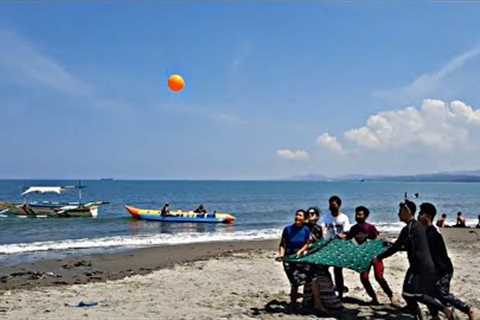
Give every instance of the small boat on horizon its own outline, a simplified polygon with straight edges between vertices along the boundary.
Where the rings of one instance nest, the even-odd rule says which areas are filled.
[[[66,186],[62,187],[58,186],[31,186],[21,194],[24,199],[22,202],[0,202],[0,213],[6,215],[12,215],[22,217],[92,217],[94,218],[98,216],[98,209],[100,206],[109,203],[102,201],[95,201],[84,203],[82,203],[82,189],[86,187],[78,185],[80,186]],[[78,202],[35,201],[28,201],[27,195],[32,194],[62,194],[71,190],[78,190]]]
[[[142,209],[131,206],[126,205],[125,207],[128,212],[132,218],[140,220],[156,221],[167,222],[178,222],[201,223],[220,223],[231,224],[235,222],[235,218],[232,214],[214,211],[211,213],[197,213],[193,211],[184,211],[180,210],[172,211],[165,215],[161,215],[161,210],[156,210]]]

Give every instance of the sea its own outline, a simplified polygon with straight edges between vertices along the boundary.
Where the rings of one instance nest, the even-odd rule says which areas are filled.
[[[371,210],[370,219],[382,232],[398,232],[402,226],[398,219],[398,203],[403,200],[406,191],[417,204],[428,201],[436,205],[440,213],[446,212],[450,223],[454,223],[457,211],[463,211],[469,224],[474,225],[480,212],[480,183],[466,183],[366,181],[324,182],[302,181],[128,181],[107,179],[101,180],[82,181],[84,201],[102,200],[110,203],[101,207],[97,218],[22,218],[0,214],[0,265],[6,266],[48,258],[60,258],[75,255],[106,253],[135,248],[212,241],[260,239],[279,239],[283,227],[292,223],[296,209],[318,206],[323,214],[328,213],[328,200],[331,195],[339,195],[343,201],[342,211],[354,222],[354,208],[362,204]],[[160,209],[168,201],[173,209],[191,210],[202,204],[210,210],[232,213],[237,219],[234,225],[216,224],[168,223],[140,221],[131,219],[124,206],[131,205],[142,208]],[[29,186],[60,186],[77,185],[78,181],[56,180],[0,180],[0,201],[22,201],[20,193]],[[60,195],[34,195],[30,200],[77,201],[77,192]],[[412,196],[418,192],[418,198]]]

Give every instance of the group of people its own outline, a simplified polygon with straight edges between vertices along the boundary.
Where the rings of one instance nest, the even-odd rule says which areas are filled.
[[[448,227],[461,228],[469,228],[469,226],[467,226],[466,220],[462,212],[460,210],[457,214],[456,223],[453,225],[448,225],[447,220],[447,215],[446,213],[442,213],[440,218],[436,221],[436,226],[440,228]],[[480,229],[480,215],[478,215],[478,222],[475,228]]]
[[[414,202],[406,200],[399,205],[399,219],[406,224],[395,242],[385,251],[373,259],[369,270],[360,274],[360,280],[373,304],[380,304],[376,294],[369,280],[370,269],[374,270],[375,279],[393,304],[397,304],[392,290],[384,277],[384,267],[383,260],[402,250],[406,250],[409,264],[403,285],[402,296],[406,303],[404,311],[421,318],[422,314],[419,307],[419,303],[426,305],[433,319],[438,319],[440,311],[444,313],[448,319],[453,319],[452,306],[474,319],[477,313],[474,309],[450,293],[450,284],[453,274],[453,265],[450,259],[442,236],[433,224],[436,213],[436,207],[430,203],[421,203],[417,220],[415,216],[417,208]],[[312,244],[321,239],[329,240],[333,239],[354,240],[359,244],[376,239],[380,234],[374,225],[367,222],[370,212],[364,205],[355,208],[355,225],[351,226],[347,215],[341,212],[342,200],[337,196],[332,196],[329,200],[329,212],[320,216],[320,210],[315,207],[306,210],[300,209],[296,211],[294,224],[284,227],[276,259],[283,262],[284,269],[291,285],[290,298],[292,307],[296,308],[299,296],[298,290],[303,284],[303,305],[307,308],[313,308],[312,312],[330,315],[342,309],[342,297],[349,289],[344,285],[343,270],[339,267],[333,267],[334,284],[327,266],[292,263],[284,258],[292,255],[301,256],[307,253]]]
[[[166,216],[170,215],[170,204],[166,202],[160,211],[160,213],[162,216]],[[201,204],[194,210],[193,211],[194,213],[201,214],[205,215],[208,214],[208,210],[205,208],[203,204]]]

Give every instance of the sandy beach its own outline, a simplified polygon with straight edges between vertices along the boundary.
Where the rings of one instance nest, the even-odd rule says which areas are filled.
[[[35,263],[0,269],[0,318],[10,319],[214,319],[315,319],[315,315],[286,314],[285,309],[289,287],[281,265],[273,259],[277,241],[237,241],[183,245],[140,249],[117,254],[89,256],[59,260],[41,261]],[[480,234],[479,230],[463,230],[443,229],[455,268],[455,273],[451,291],[478,308],[480,304],[480,278],[476,269],[480,264]],[[399,310],[387,304],[386,295],[378,294],[383,305],[377,306],[364,305],[367,298],[356,273],[345,270],[345,283],[350,288],[345,305],[349,310],[348,319],[411,319],[408,315],[401,314]],[[385,276],[398,297],[407,265],[406,255],[402,253],[386,260]],[[457,319],[466,319],[464,315],[456,311]],[[94,306],[78,307],[81,302]],[[373,280],[374,288],[379,288]]]

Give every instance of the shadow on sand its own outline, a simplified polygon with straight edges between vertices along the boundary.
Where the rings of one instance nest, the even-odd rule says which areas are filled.
[[[278,314],[293,315],[314,315],[320,319],[332,319],[351,320],[355,319],[364,320],[376,319],[381,320],[411,320],[416,318],[413,316],[403,312],[400,308],[389,305],[371,305],[361,300],[348,297],[343,300],[344,304],[344,308],[342,311],[330,314],[324,314],[316,313],[313,309],[297,308],[292,308],[290,304],[285,301],[280,301],[275,299],[270,301],[262,308],[251,308],[250,316],[257,316]]]

